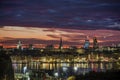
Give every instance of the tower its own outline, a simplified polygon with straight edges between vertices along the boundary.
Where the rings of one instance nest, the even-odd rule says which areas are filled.
[[[62,37],[60,39],[59,48],[61,51],[62,47]]]
[[[20,40],[19,40],[17,45],[17,49],[22,49],[22,44]]]
[[[94,49],[98,48],[98,42],[96,37],[93,37],[93,47]]]
[[[83,45],[84,49],[88,49],[90,45],[90,43],[88,37],[88,35],[85,40],[84,47]]]

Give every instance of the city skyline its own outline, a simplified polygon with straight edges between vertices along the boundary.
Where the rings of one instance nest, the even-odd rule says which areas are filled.
[[[31,43],[34,44],[39,47],[42,45],[43,46],[51,44],[56,45],[58,46],[59,44],[60,37],[62,37],[64,46],[74,46],[83,47],[86,37],[88,36],[90,41],[90,45],[92,45],[92,41],[93,37],[97,37],[99,46],[109,46],[114,44],[116,45],[120,43],[120,37],[119,39],[120,33],[120,8],[119,10],[120,4],[118,0],[108,0],[110,1],[104,0],[105,1],[97,0],[34,0],[36,1],[30,0],[10,0],[12,1],[6,0],[1,0],[0,3],[1,7],[0,8],[0,17],[1,15],[0,22],[0,44],[6,47],[10,46],[8,47],[16,46],[18,40],[21,40],[23,45],[27,45]]]
[[[82,30],[70,29],[54,28],[42,28],[26,27],[21,27],[15,26],[17,27],[9,26],[5,26],[2,28],[0,28],[0,41],[1,45],[3,45],[5,47],[11,47],[14,46],[15,48],[19,40],[21,41],[23,46],[26,45],[32,44],[37,46],[35,47],[45,47],[46,45],[50,45],[52,44],[58,47],[60,42],[60,38],[62,37],[63,42],[63,46],[65,47],[72,46],[83,47],[84,43],[86,39],[89,39],[90,43],[90,46],[92,46],[94,36],[95,37],[97,37],[98,42],[99,46],[110,46],[114,44],[116,45],[120,43],[120,38],[117,36],[120,36],[120,31],[112,30]]]

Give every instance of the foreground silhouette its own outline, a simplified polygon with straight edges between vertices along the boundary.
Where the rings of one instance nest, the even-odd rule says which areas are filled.
[[[80,75],[76,76],[76,79],[74,80],[120,80],[120,70],[109,70],[111,71],[101,72],[91,72],[85,75]]]
[[[0,80],[14,80],[14,72],[12,67],[12,63],[10,57],[4,53],[7,53],[4,51],[0,51]]]

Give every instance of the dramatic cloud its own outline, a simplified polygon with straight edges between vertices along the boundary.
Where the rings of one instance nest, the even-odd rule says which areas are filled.
[[[83,30],[69,29],[57,28],[52,30],[51,28],[41,28],[25,27],[21,27],[23,28],[16,26],[18,27],[14,26],[14,27],[9,26],[5,26],[1,28],[0,29],[0,44],[6,45],[6,46],[11,44],[12,45],[16,45],[19,40],[25,45],[31,44],[31,43],[36,45],[40,45],[41,44],[45,46],[46,45],[54,44],[52,45],[58,45],[61,37],[62,37],[63,42],[64,46],[66,45],[68,46],[75,45],[80,47],[83,46],[84,43],[86,39],[89,39],[92,46],[93,41],[93,37],[97,36],[98,42],[101,45],[107,44],[105,45],[119,44],[120,42],[120,31],[116,30],[104,30],[106,29],[102,30]],[[19,32],[18,30],[19,28]]]
[[[20,40],[27,44],[29,43],[40,44],[57,44],[60,39],[60,37],[62,37],[64,45],[76,45],[81,46],[83,45],[86,38],[90,39],[91,44],[94,36],[96,36],[100,45],[104,45],[105,44],[107,45],[116,44],[120,43],[120,37],[119,39],[120,33],[120,8],[120,1],[118,0],[0,0],[0,42],[5,45],[10,44],[16,44],[17,40],[21,39]]]
[[[112,26],[109,25],[114,25],[115,23],[120,24],[120,8],[119,10],[120,4],[118,0],[1,0],[0,3],[0,25],[3,26],[28,26],[33,27],[31,26],[38,27],[47,27],[52,28],[50,27],[59,28],[63,28],[82,29],[86,29],[90,30],[95,29],[93,30],[100,29],[112,29],[116,30],[120,28]]]
[[[50,37],[59,39],[61,38],[57,35],[49,35],[49,34],[46,36]]]

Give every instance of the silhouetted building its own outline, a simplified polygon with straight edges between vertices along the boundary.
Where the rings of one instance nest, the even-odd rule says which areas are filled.
[[[59,49],[61,50],[63,45],[62,42],[62,37],[60,38]]]
[[[46,48],[47,49],[54,49],[54,47],[51,43],[51,45],[47,45]]]
[[[94,49],[98,48],[98,42],[96,37],[94,37],[93,40],[93,47]]]
[[[27,47],[31,50],[35,49],[33,48],[33,44],[29,44],[29,47]]]
[[[77,49],[77,47],[75,46],[71,46],[68,48],[73,49]]]

